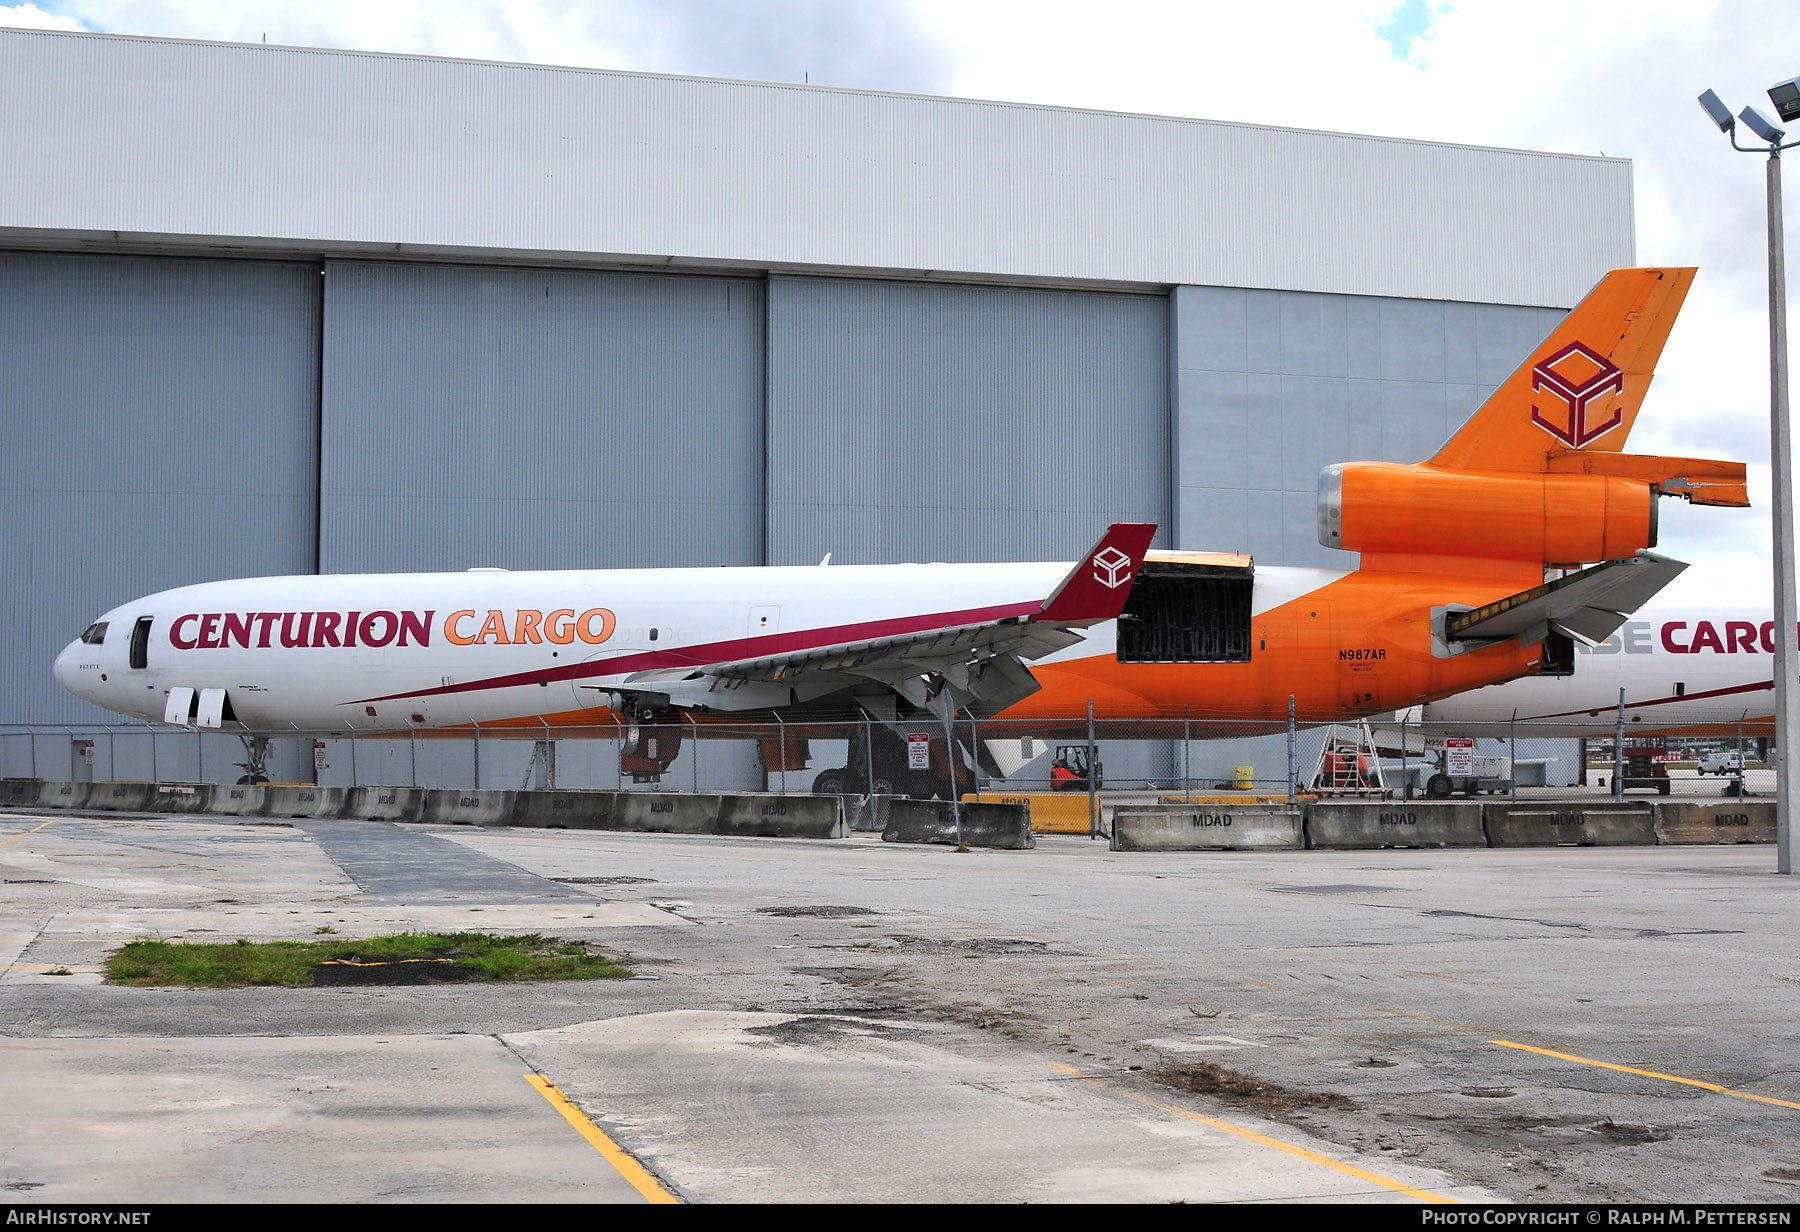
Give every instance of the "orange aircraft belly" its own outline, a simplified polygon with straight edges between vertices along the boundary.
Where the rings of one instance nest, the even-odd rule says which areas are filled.
[[[1244,663],[1123,664],[1108,654],[1035,665],[1034,673],[1043,687],[1000,716],[1012,720],[1064,720],[1084,714],[1091,698],[1096,720],[1180,720],[1185,716],[1273,721],[1286,720],[1291,695],[1296,716],[1302,719],[1376,713],[1530,673],[1541,651],[1509,641],[1447,657],[1433,655],[1430,608],[1448,602],[1478,606],[1541,582],[1541,572],[1515,571],[1512,577],[1374,573],[1364,570],[1252,618],[1252,660]]]

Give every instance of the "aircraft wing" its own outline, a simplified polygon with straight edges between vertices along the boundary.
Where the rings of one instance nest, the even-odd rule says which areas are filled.
[[[1019,613],[985,621],[929,628],[900,635],[807,648],[771,655],[715,663],[692,669],[666,669],[637,673],[610,687],[667,693],[671,697],[730,708],[730,693],[740,690],[755,697],[755,686],[775,686],[817,696],[869,680],[883,685],[923,708],[947,685],[960,706],[971,705],[981,712],[998,712],[1040,687],[1025,664],[1081,641],[1075,629],[1118,618],[1157,527],[1150,524],[1114,524],[1034,612],[1027,604]],[[704,689],[708,701],[695,696]]]
[[[1685,563],[1642,551],[1634,557],[1604,562],[1548,583],[1471,610],[1445,616],[1445,637],[1449,642],[1517,637],[1527,646],[1540,640],[1551,630],[1595,646],[1619,628],[1630,615],[1688,567]]]

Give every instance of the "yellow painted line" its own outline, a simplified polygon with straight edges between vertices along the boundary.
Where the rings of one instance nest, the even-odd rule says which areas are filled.
[[[614,1142],[578,1108],[552,1083],[534,1072],[524,1076],[569,1123],[600,1152],[625,1180],[651,1204],[679,1204],[679,1199],[668,1191],[626,1151]]]
[[[1799,1110],[1800,1103],[1755,1094],[1696,1079],[1601,1061],[1504,1040],[1491,1040],[1490,1043],[1554,1058],[1695,1087],[1737,1098]]]
[[[1379,1175],[1296,1145],[1233,1124],[1200,1115],[1184,1108],[1163,1103],[1113,1085],[1067,1065],[1051,1062],[1048,1067],[1065,1074],[1092,1082],[1125,1097],[1167,1113],[1202,1124],[1399,1193],[1433,1204],[1457,1204],[1456,1200],[1407,1185],[1403,1182]]]
[[[1279,991],[1285,991],[1282,985],[1266,981],[1255,979],[1249,979],[1248,983],[1256,986]]]
[[[318,965],[344,965],[358,967],[374,967],[412,963],[450,963],[455,960],[444,958],[428,958],[419,958],[391,960],[360,961],[345,959],[322,959]]]
[[[34,833],[62,819],[60,818],[53,818],[30,830],[19,833],[0,841],[0,845],[4,845],[18,838],[21,838]]]

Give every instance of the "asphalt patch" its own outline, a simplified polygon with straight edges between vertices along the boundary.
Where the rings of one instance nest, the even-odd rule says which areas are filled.
[[[747,1029],[745,1034],[776,1044],[795,1046],[816,1046],[875,1038],[905,1038],[915,1034],[914,1029],[883,1022],[829,1015],[805,1015],[791,1020]]]
[[[929,952],[958,952],[995,955],[1004,954],[1024,954],[1041,955],[1050,952],[1048,943],[1034,940],[998,937],[959,939],[926,938],[903,935],[890,935],[890,939],[902,948],[923,950]]]
[[[1165,1063],[1144,1071],[1152,1080],[1169,1087],[1214,1097],[1228,1103],[1271,1115],[1284,1115],[1306,1110],[1355,1110],[1357,1106],[1347,1097],[1335,1093],[1297,1091],[1223,1067],[1211,1060],[1195,1064]]]
[[[347,959],[331,960],[312,965],[310,972],[314,986],[414,986],[445,983],[467,982],[481,976],[479,971],[456,963],[457,951],[438,948],[419,958],[400,960],[363,960],[353,956]]]
[[[575,885],[607,885],[652,884],[656,879],[637,876],[612,876],[610,877],[562,877],[551,879],[559,883]]]
[[[809,906],[755,907],[757,913],[783,918],[843,918],[881,914],[866,907],[842,905],[817,905]]]

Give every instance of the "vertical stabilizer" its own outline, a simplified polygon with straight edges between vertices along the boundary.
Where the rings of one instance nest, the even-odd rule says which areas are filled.
[[[1430,461],[1431,466],[1460,470],[1545,472],[1552,458],[1572,451],[1619,454],[1626,443],[1661,352],[1696,271],[1685,267],[1620,269],[1608,274]]]

